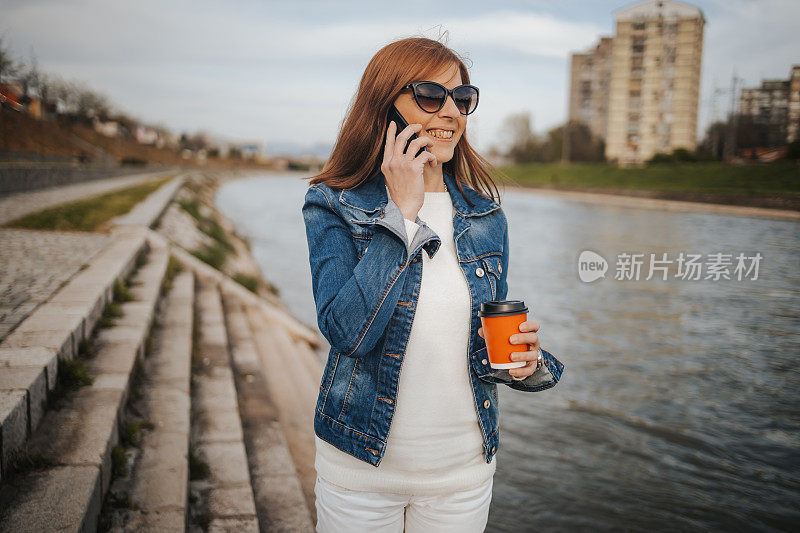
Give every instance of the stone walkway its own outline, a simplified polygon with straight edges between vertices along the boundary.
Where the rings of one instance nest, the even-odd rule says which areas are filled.
[[[107,244],[109,236],[100,234],[77,232],[52,232],[17,229],[0,229],[0,342],[40,304],[46,301],[69,279],[98,252]]]
[[[138,174],[129,176],[90,181],[81,183],[22,193],[18,193],[0,198],[0,225],[33,212],[64,203],[86,198],[154,179],[167,174],[163,172],[157,173]]]

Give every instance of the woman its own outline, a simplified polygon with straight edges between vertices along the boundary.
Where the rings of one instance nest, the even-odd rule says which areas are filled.
[[[312,178],[303,207],[318,325],[331,346],[321,382],[315,416],[317,482],[315,487],[318,531],[483,531],[487,521],[500,430],[496,383],[504,383],[522,392],[543,390],[557,384],[564,366],[539,346],[537,320],[525,321],[510,342],[529,346],[515,355],[527,365],[511,370],[493,370],[489,365],[477,311],[483,301],[505,299],[507,291],[508,234],[505,216],[495,198],[476,191],[495,189],[486,162],[466,141],[466,118],[477,106],[478,96],[462,60],[442,43],[424,38],[409,38],[386,45],[369,62],[332,154],[322,173]],[[400,132],[387,116],[393,104],[410,125]],[[406,144],[412,132],[420,137]]]

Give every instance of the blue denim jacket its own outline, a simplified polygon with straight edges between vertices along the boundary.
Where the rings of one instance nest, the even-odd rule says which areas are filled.
[[[347,453],[378,467],[385,452],[405,350],[414,317],[422,273],[421,250],[433,258],[441,243],[439,236],[418,217],[415,222],[421,226],[409,243],[402,213],[389,195],[381,172],[355,188],[337,190],[320,183],[309,187],[302,210],[306,228],[311,275],[319,328],[331,346],[321,381],[314,421],[316,435]],[[509,252],[507,222],[501,206],[462,184],[471,206],[462,195],[453,176],[443,174],[454,208],[453,228],[458,260],[469,286],[472,308],[469,340],[465,353],[486,462],[491,462],[499,446],[498,382],[517,390],[535,392],[555,386],[565,367],[543,348],[543,366],[524,380],[514,381],[508,371],[489,367],[485,341],[476,333],[481,324],[477,313],[483,301],[506,299]]]

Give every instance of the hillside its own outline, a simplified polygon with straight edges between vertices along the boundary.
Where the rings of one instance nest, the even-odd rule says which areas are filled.
[[[140,144],[133,139],[123,138],[110,138],[100,134],[87,125],[72,122],[63,116],[47,121],[38,121],[22,113],[3,108],[0,112],[0,159],[10,160],[43,158],[48,160],[66,158],[95,163],[110,161],[136,160],[155,165],[180,166],[196,166],[196,160],[182,158],[179,150],[160,149],[153,146]],[[226,168],[239,167],[268,167],[251,161],[238,159],[216,159],[210,158],[206,161],[205,166]]]

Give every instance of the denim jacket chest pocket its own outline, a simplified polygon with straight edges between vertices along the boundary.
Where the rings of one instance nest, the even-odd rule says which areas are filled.
[[[373,232],[370,228],[365,228],[361,231],[355,232],[352,233],[353,240],[357,255],[358,259],[360,260],[366,252],[371,241],[373,236]]]
[[[350,208],[345,210],[343,219],[347,220],[358,259],[360,260],[366,252],[375,232],[374,219],[380,215],[379,210],[372,213],[366,213],[356,209]]]
[[[489,255],[484,255],[481,259],[480,263],[483,273],[483,277],[487,286],[487,300],[495,300],[497,296],[497,291],[501,276],[502,268],[501,264],[502,254],[501,250]]]

